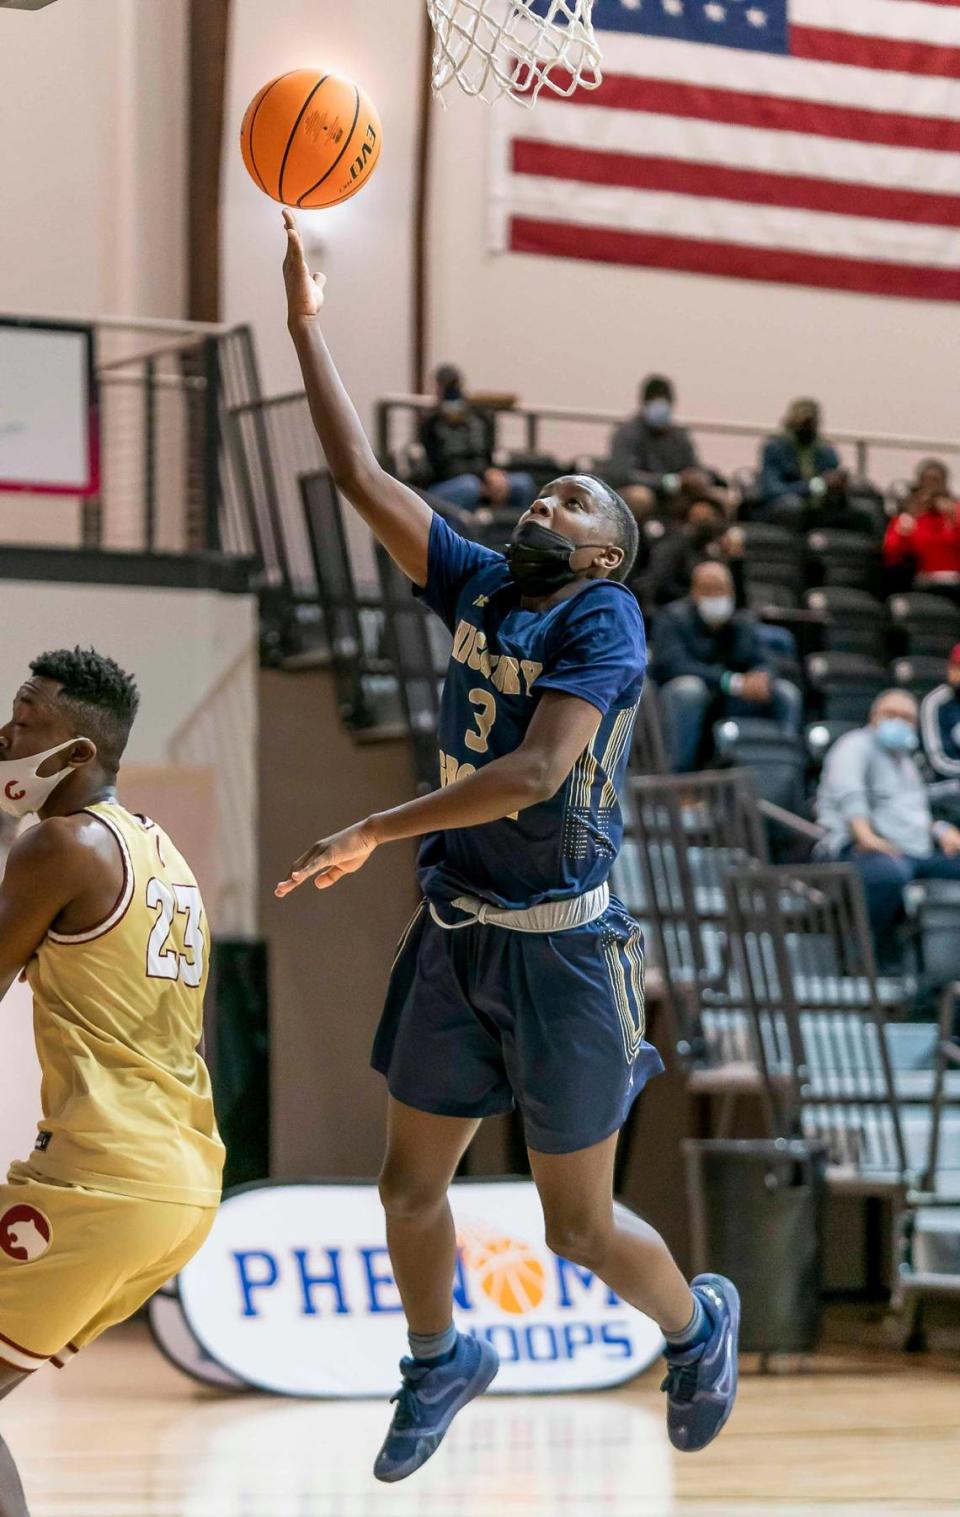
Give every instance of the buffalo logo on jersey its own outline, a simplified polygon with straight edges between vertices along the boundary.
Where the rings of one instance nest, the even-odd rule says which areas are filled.
[[[0,1219],[0,1248],[7,1257],[18,1263],[31,1263],[41,1258],[49,1251],[52,1235],[51,1223],[44,1214],[30,1205],[22,1204],[8,1209]]]

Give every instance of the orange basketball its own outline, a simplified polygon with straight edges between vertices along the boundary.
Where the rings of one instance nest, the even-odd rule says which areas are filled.
[[[309,68],[286,73],[266,84],[251,101],[241,126],[241,147],[245,166],[256,184],[274,200],[289,206],[313,210],[337,204],[353,196],[369,179],[379,160],[382,138],[380,117],[367,95],[351,80]]]

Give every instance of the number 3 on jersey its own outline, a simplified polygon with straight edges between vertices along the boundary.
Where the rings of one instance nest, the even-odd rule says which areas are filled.
[[[176,885],[172,887],[154,876],[149,882],[146,893],[147,907],[158,912],[147,946],[147,977],[181,981],[190,988],[198,988],[203,978],[205,940],[201,926],[202,907],[199,889],[195,886]],[[187,953],[181,953],[170,943],[175,915],[183,915],[187,918],[182,941]]]
[[[471,704],[478,708],[474,713],[477,731],[469,730],[465,733],[464,742],[471,751],[477,753],[487,753],[489,745],[489,735],[497,716],[497,707],[495,697],[488,691],[480,687],[470,690],[469,697]]]

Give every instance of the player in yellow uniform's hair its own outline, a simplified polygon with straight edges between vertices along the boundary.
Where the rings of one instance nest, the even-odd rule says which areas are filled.
[[[126,1318],[187,1263],[208,1236],[220,1197],[224,1151],[217,1131],[208,1072],[199,1053],[210,945],[207,921],[196,879],[172,842],[152,821],[129,813],[117,802],[117,770],[140,701],[134,680],[106,656],[78,649],[43,654],[14,698],[12,719],[0,729],[0,808],[18,817],[36,811],[41,821],[17,838],[0,885],[0,999],[22,970],[34,993],[36,1042],[42,1071],[42,1117],[33,1155],[12,1167],[0,1193],[0,1398],[49,1360],[59,1366],[106,1329]],[[0,1517],[27,1517],[24,1493],[10,1453],[0,1438]]]

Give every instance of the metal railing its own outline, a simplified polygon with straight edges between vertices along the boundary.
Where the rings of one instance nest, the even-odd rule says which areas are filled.
[[[93,333],[102,470],[99,495],[83,498],[0,492],[0,543],[186,555],[202,552],[250,557],[255,547],[249,523],[251,486],[240,461],[227,447],[226,416],[230,407],[256,399],[261,394],[250,328],[181,321],[100,317],[88,323]]]
[[[495,410],[498,446],[518,448],[530,453],[549,452],[570,461],[585,457],[604,457],[609,448],[611,430],[625,419],[623,413],[582,407],[518,404]],[[827,428],[828,439],[849,456],[858,477],[871,478],[875,469],[879,484],[890,483],[887,473],[892,460],[903,461],[905,468],[928,456],[946,456],[960,464],[960,436],[950,440],[832,428]],[[384,460],[415,439],[414,418],[436,407],[435,396],[412,394],[394,394],[383,397],[376,405],[375,437],[378,454]],[[682,425],[698,439],[749,440],[755,444],[752,457],[735,458],[732,449],[721,462],[731,467],[754,464],[757,447],[765,438],[780,430],[781,422],[727,421],[682,417]]]

